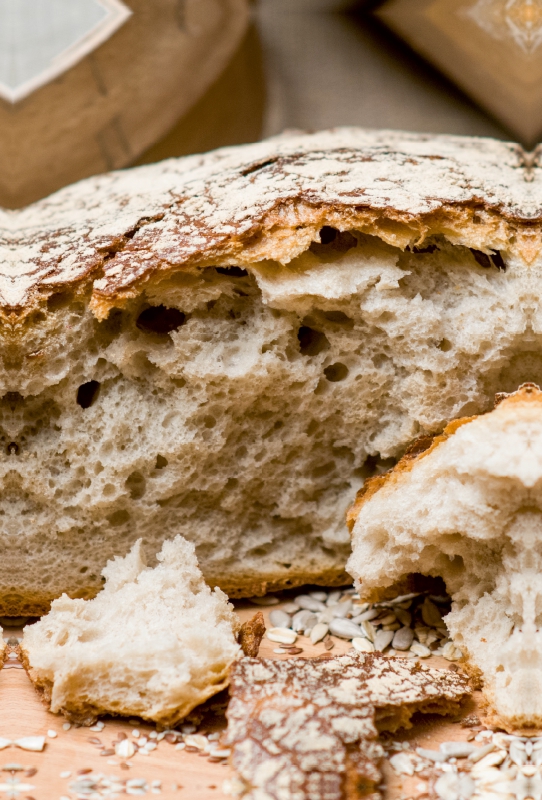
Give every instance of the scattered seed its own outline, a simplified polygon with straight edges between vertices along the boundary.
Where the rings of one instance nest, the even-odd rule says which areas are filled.
[[[136,747],[133,742],[126,738],[117,743],[115,747],[115,753],[118,757],[123,758],[129,758],[133,756],[136,752]]]
[[[413,642],[414,633],[410,627],[405,626],[398,629],[395,633],[392,640],[392,647],[396,650],[404,651],[409,650]]]
[[[30,736],[19,739],[14,741],[14,745],[24,750],[39,752],[43,750],[45,746],[45,736]]]
[[[440,746],[440,751],[445,754],[449,758],[453,757],[456,758],[465,758],[469,756],[477,749],[475,746],[465,742],[443,742]]]
[[[297,639],[297,634],[293,631],[289,629],[285,628],[272,628],[266,631],[266,635],[269,640],[274,642],[286,644],[293,644]]]
[[[329,625],[323,622],[318,622],[313,628],[310,635],[310,639],[312,644],[316,644],[324,639],[328,633],[329,629]]]
[[[374,644],[367,639],[363,637],[354,637],[351,643],[354,649],[359,652],[364,652],[369,653],[374,652],[375,648]]]
[[[361,628],[350,620],[339,618],[335,618],[330,621],[329,629],[332,634],[340,638],[350,640],[356,637],[363,637],[363,632]]]
[[[309,595],[300,595],[294,598],[294,602],[302,609],[308,610],[313,612],[324,611],[326,607],[323,603],[315,599]]]
[[[447,761],[447,757],[445,753],[424,748],[418,747],[415,752],[422,757],[436,763],[443,762]]]
[[[392,641],[394,637],[394,633],[391,631],[378,630],[375,635],[374,644],[375,650],[382,652],[386,649]]]
[[[290,628],[292,621],[291,616],[287,613],[281,609],[273,609],[269,615],[269,619],[272,626],[282,628]]]
[[[250,602],[256,605],[263,606],[270,606],[278,604],[281,601],[276,596],[270,595],[266,595],[261,597],[253,597],[249,599],[249,603]]]
[[[64,731],[69,731],[71,728],[71,724],[68,722],[64,722],[66,723],[63,723],[62,727]]]

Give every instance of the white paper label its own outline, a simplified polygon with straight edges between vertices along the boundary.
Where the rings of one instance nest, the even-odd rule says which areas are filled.
[[[70,68],[107,39],[125,22],[132,12],[121,0],[0,0],[0,95],[12,103],[17,102]]]

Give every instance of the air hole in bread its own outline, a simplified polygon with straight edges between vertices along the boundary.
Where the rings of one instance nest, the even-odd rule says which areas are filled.
[[[304,325],[299,328],[297,336],[300,344],[300,351],[302,355],[311,356],[317,355],[325,350],[329,349],[330,345],[328,340],[324,333]]]
[[[340,362],[335,363],[330,365],[324,369],[324,373],[327,380],[331,382],[338,382],[344,380],[348,376],[349,372],[348,367],[344,364]]]
[[[141,312],[137,319],[136,324],[137,328],[145,332],[163,335],[168,334],[182,326],[186,320],[186,315],[177,309],[173,308],[168,308],[163,305],[149,307]]]
[[[100,383],[94,379],[81,385],[77,391],[77,404],[84,409],[88,408],[94,404],[98,396],[100,388]]]
[[[124,524],[128,522],[130,518],[130,515],[127,510],[123,509],[119,509],[108,516],[107,519],[111,526],[116,527]]]
[[[448,340],[449,339],[443,338],[438,345],[439,349],[443,352],[449,352],[453,347],[452,343]]]
[[[146,486],[146,482],[144,477],[139,471],[133,471],[128,477],[125,482],[126,487],[129,491],[132,499],[140,499],[145,494]]]
[[[231,277],[246,277],[248,274],[247,270],[239,267],[233,266],[228,267],[216,267],[216,272],[222,274],[227,275]]]
[[[59,309],[63,308],[69,305],[73,300],[73,294],[66,292],[57,292],[49,296],[47,300],[47,307],[49,311],[55,311]]]
[[[493,266],[502,271],[506,271],[506,265],[499,251],[497,251],[489,255],[479,250],[470,248],[472,254],[479,265],[485,269],[489,269]]]
[[[168,464],[168,460],[163,456],[159,454],[158,454],[156,458],[155,469],[159,470],[165,468]]]
[[[324,312],[324,317],[329,321],[336,324],[347,325],[352,325],[353,321],[348,315],[343,312],[339,310],[333,310],[331,311]]]
[[[506,271],[506,265],[499,251],[495,251],[491,256],[491,259],[497,268],[502,271]]]
[[[15,442],[11,442],[6,446],[6,451],[8,455],[18,455],[19,451],[19,445]]]
[[[357,246],[357,238],[352,234],[345,231],[342,232],[330,226],[324,226],[319,230],[320,242],[312,242],[309,249],[314,254],[320,257],[331,255],[335,256],[340,253],[344,253]]]

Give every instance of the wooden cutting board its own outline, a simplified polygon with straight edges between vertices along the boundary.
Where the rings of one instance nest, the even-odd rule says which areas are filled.
[[[122,759],[115,757],[102,757],[97,745],[88,739],[99,739],[108,749],[121,730],[131,738],[134,728],[147,735],[154,727],[137,721],[105,719],[105,728],[100,732],[72,726],[68,731],[63,729],[64,718],[51,714],[42,703],[21,666],[9,661],[0,674],[0,737],[13,740],[29,736],[46,735],[47,741],[43,752],[31,752],[14,747],[0,750],[0,799],[15,797],[22,800],[75,800],[80,796],[69,789],[80,769],[128,780],[144,779],[149,789],[142,796],[149,798],[156,796],[169,800],[224,800],[226,796],[222,790],[224,780],[232,776],[229,766],[208,761],[207,757],[184,752],[163,739],[149,756],[138,754],[125,761],[131,765],[128,769],[119,767]],[[457,722],[431,717],[394,739],[411,741],[418,746],[436,748],[441,741],[464,741],[470,732]],[[385,797],[393,800],[402,796],[416,797],[415,778],[400,778],[384,763],[387,788]],[[263,611],[267,627],[269,608],[238,602],[235,606],[243,622],[259,610]],[[304,637],[299,637],[298,642],[305,658],[321,655],[326,651],[321,643],[314,646]],[[260,651],[260,656],[280,659],[290,657],[273,653],[276,645],[264,638]],[[225,718],[220,716],[205,726],[206,733],[225,729]],[[439,668],[450,668],[450,663],[439,657],[432,657],[424,662]],[[349,651],[351,644],[335,638],[334,655]],[[474,713],[479,703],[479,692],[464,709],[465,715]],[[21,636],[22,630],[6,629],[3,637]],[[57,737],[49,737],[48,732],[55,732]],[[153,789],[152,784],[157,781],[161,784]]]

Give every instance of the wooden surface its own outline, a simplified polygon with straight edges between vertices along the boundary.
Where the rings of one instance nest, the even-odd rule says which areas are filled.
[[[145,779],[149,787],[145,797],[159,796],[165,799],[223,800],[226,796],[222,790],[223,781],[232,775],[229,767],[219,763],[212,763],[204,756],[179,750],[163,739],[149,756],[138,754],[126,760],[113,756],[102,757],[96,744],[89,742],[90,737],[98,739],[108,748],[122,730],[130,739],[134,727],[147,736],[154,726],[127,720],[104,719],[105,727],[100,733],[72,726],[68,732],[63,729],[64,719],[50,713],[39,699],[22,668],[7,666],[0,673],[0,693],[2,713],[0,717],[0,737],[12,740],[28,736],[45,735],[48,741],[43,752],[30,752],[14,747],[0,750],[0,798],[18,797],[39,800],[74,800],[79,796],[69,789],[79,770],[89,770],[125,780]],[[394,735],[394,741],[409,741],[417,746],[436,748],[441,741],[464,741],[471,732],[458,722],[430,717],[409,731]],[[407,794],[410,798],[419,795],[419,778],[399,777],[384,763],[387,788],[385,797],[391,800]],[[296,644],[303,649],[302,656],[313,657],[327,652],[321,643],[314,647],[306,637],[300,636]],[[263,611],[266,622],[270,608],[239,602],[236,607],[243,622],[259,610]],[[272,652],[278,646],[264,638],[260,651],[260,656],[280,659],[289,657]],[[217,717],[203,728],[206,733],[225,729],[225,718]],[[350,642],[334,639],[335,645],[331,653],[340,654],[350,650]],[[433,657],[423,663],[449,670],[450,663],[441,658]],[[465,716],[476,711],[478,696],[464,708]],[[21,631],[4,629],[4,638],[22,635]],[[153,781],[161,781],[160,792],[150,790]],[[57,738],[48,738],[47,731],[57,732]],[[119,767],[122,761],[131,765],[128,769]]]
[[[507,127],[523,142],[532,147],[536,143],[542,129],[542,52],[539,46],[539,39],[542,28],[542,15],[539,9],[527,2],[507,3],[503,0],[485,4],[471,0],[387,0],[375,11],[379,18],[418,52],[436,66]]]

